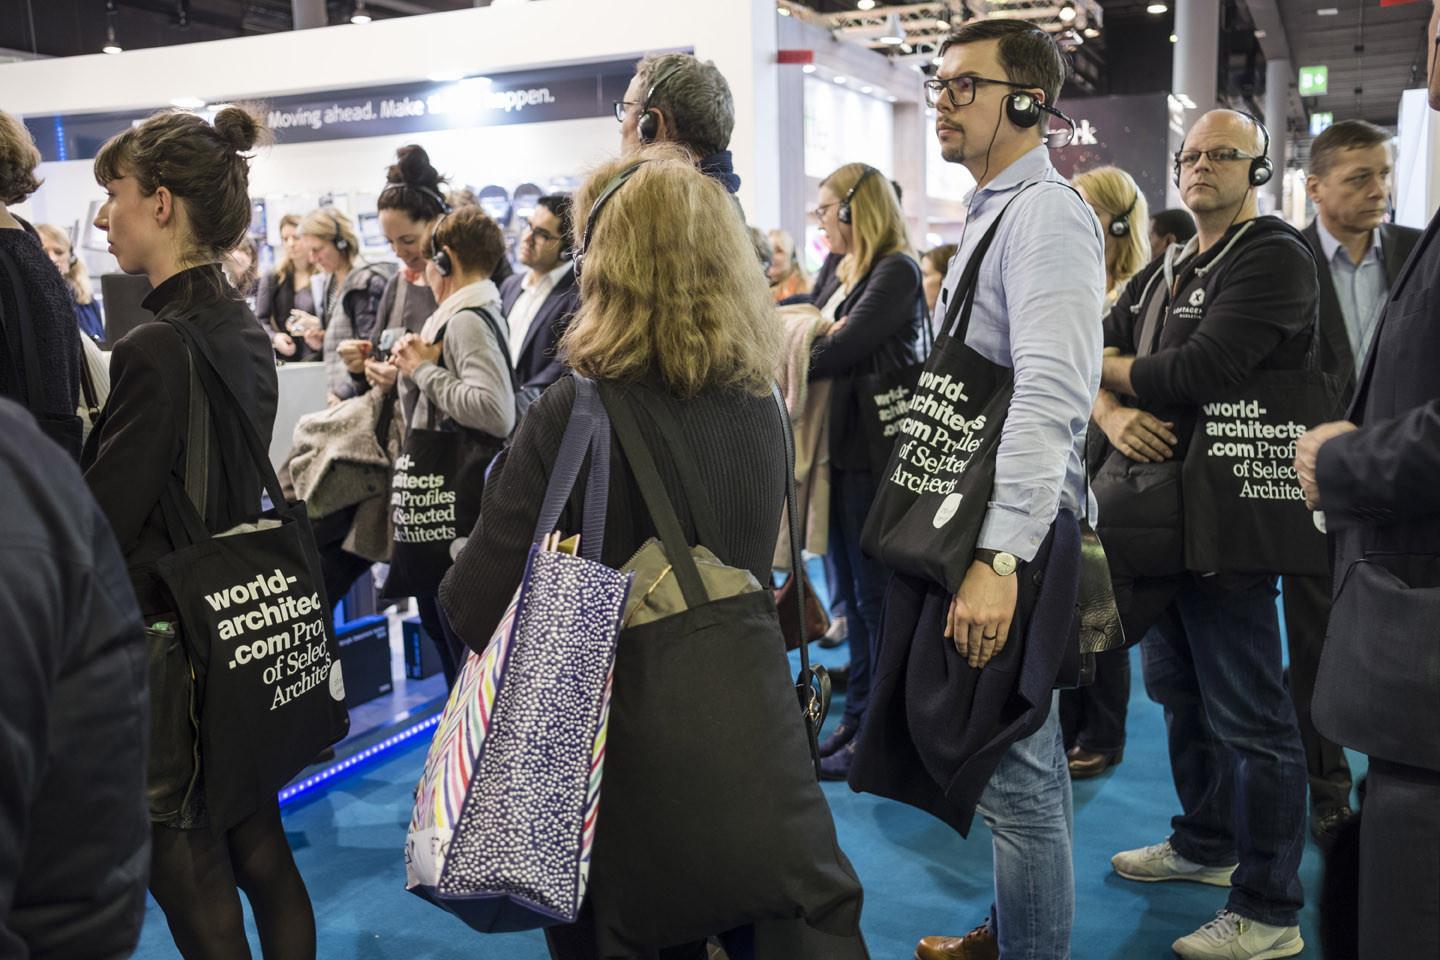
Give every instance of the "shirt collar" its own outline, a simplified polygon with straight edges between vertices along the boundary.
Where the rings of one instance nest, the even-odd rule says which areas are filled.
[[[552,287],[560,281],[563,277],[573,266],[572,261],[562,261],[559,265],[550,271],[540,280],[534,280],[532,271],[527,270],[522,279],[522,289],[531,290],[543,283]]]
[[[1315,222],[1322,249],[1327,263],[1335,261],[1337,251],[1343,250],[1347,262],[1349,262],[1349,252],[1343,248],[1341,243],[1326,227],[1321,217],[1317,214]],[[1371,230],[1371,250],[1377,259],[1381,258],[1380,232],[1377,228]]]
[[[980,205],[990,196],[1010,191],[1024,183],[1042,176],[1052,168],[1046,145],[1042,142],[1014,161],[989,182],[986,186],[976,191],[972,191],[971,196],[966,198],[967,203],[974,201],[976,205]]]

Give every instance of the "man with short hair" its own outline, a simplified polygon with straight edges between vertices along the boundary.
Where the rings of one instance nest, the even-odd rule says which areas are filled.
[[[1196,232],[1194,221],[1189,212],[1180,208],[1172,208],[1158,212],[1151,217],[1150,232],[1150,240],[1152,259],[1163,255],[1167,248],[1173,244],[1186,244]]]
[[[732,195],[738,191],[741,179],[734,172],[731,154],[728,149],[734,126],[734,101],[727,82],[714,63],[681,52],[646,56],[638,64],[623,100],[615,102],[617,119],[621,122],[621,151],[631,153],[651,142],[672,142],[688,148],[701,172],[721,182]]]
[[[1303,233],[1315,256],[1319,285],[1319,338],[1317,354],[1321,367],[1344,383],[1343,400],[1348,405],[1385,301],[1421,231],[1385,223],[1391,168],[1387,132],[1362,120],[1341,120],[1317,136],[1311,146],[1306,190],[1318,213]],[[1282,583],[1289,657],[1289,688],[1298,716],[1310,788],[1311,834],[1326,851],[1353,815],[1350,807],[1351,777],[1343,749],[1318,734],[1311,719],[1311,699],[1329,617],[1332,586],[1330,577],[1284,577]]]
[[[1159,844],[1116,854],[1111,863],[1121,876],[1140,881],[1186,880],[1231,888],[1226,908],[1212,921],[1172,945],[1184,960],[1293,957],[1303,946],[1296,919],[1304,899],[1297,873],[1304,845],[1305,767],[1293,705],[1283,687],[1274,575],[1220,575],[1186,569],[1181,505],[1172,484],[1130,488],[1102,468],[1094,484],[1102,503],[1100,532],[1114,569],[1135,572],[1117,583],[1127,635],[1142,635],[1142,661],[1147,693],[1165,709],[1172,774],[1184,813],[1172,819],[1172,834]],[[1264,152],[1265,132],[1257,120],[1239,112],[1214,109],[1196,121],[1174,161],[1181,198],[1195,217],[1198,235],[1134,277],[1106,319],[1106,345],[1121,355],[1105,358],[1097,417],[1120,456],[1159,463],[1184,460],[1201,405],[1225,399],[1262,369],[1301,369],[1311,341],[1317,296],[1314,261],[1301,234],[1278,218],[1258,216],[1256,193],[1272,171]],[[1106,514],[1123,496],[1130,526],[1106,530]],[[1154,513],[1149,526],[1133,518]],[[1134,399],[1123,407],[1116,395]]]
[[[1074,910],[1071,789],[1053,691],[1072,633],[1073,603],[1052,610],[1033,586],[1054,572],[1057,585],[1079,569],[1078,522],[1085,496],[1083,453],[1088,414],[1099,381],[1104,289],[1103,240],[1096,216],[1050,162],[1043,134],[1067,68],[1054,38],[1023,21],[999,18],[960,25],[945,39],[938,75],[926,85],[943,158],[964,165],[977,180],[966,230],[945,281],[937,311],[953,316],[966,296],[960,285],[968,264],[993,225],[992,245],[979,261],[965,344],[992,364],[1013,369],[1014,391],[995,458],[994,488],[976,534],[978,548],[957,593],[926,579],[897,573],[886,597],[888,650],[909,650],[906,663],[882,659],[850,778],[850,785],[912,803],[965,833],[977,809],[990,827],[994,845],[995,897],[988,921],[964,937],[928,936],[917,945],[917,960],[1067,960]]]
[[[502,309],[509,327],[510,351],[521,390],[535,397],[569,370],[558,350],[558,344],[579,307],[579,291],[571,260],[572,207],[569,195],[541,196],[521,235],[517,250],[519,262],[528,269],[526,274],[507,277],[500,285]]]

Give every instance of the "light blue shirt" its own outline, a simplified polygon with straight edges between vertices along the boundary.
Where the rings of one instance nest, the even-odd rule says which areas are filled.
[[[1005,551],[1031,561],[1062,506],[1080,514],[1083,501],[1093,516],[1093,498],[1088,496],[1083,463],[1087,424],[1100,383],[1105,285],[1103,237],[1096,216],[1051,165],[1047,149],[1042,144],[1017,160],[973,196],[973,206],[957,253],[947,272],[937,310],[943,316],[971,254],[992,223],[1025,183],[1045,181],[1023,193],[1007,210],[977,276],[977,288],[966,344],[991,361],[1014,369],[1015,390],[998,449],[994,490],[977,544],[982,548]]]
[[[1389,287],[1381,248],[1379,230],[1372,230],[1372,245],[1359,264],[1354,264],[1347,249],[1326,228],[1318,215],[1315,222],[1323,253],[1329,266],[1358,377],[1373,337],[1382,306],[1388,297]]]

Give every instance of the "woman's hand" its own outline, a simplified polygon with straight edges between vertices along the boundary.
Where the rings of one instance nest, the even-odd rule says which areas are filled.
[[[322,351],[324,346],[325,331],[321,328],[307,330],[304,334],[304,339],[307,345],[313,350]]]
[[[337,354],[344,364],[348,372],[355,374],[365,373],[365,365],[372,346],[369,341],[354,339],[348,339],[340,342],[337,349]]]
[[[364,363],[364,371],[366,379],[370,386],[388,394],[394,387],[399,373],[395,364],[368,359]]]
[[[323,328],[321,322],[315,315],[296,309],[292,309],[286,321],[287,330],[293,335],[302,335],[311,330]]]
[[[297,350],[296,344],[290,335],[280,332],[276,332],[272,334],[272,344],[277,353],[287,357],[294,356]]]
[[[411,377],[420,365],[427,362],[437,362],[442,354],[441,345],[427,343],[413,333],[404,336],[393,349],[391,355],[393,364],[405,375]]]

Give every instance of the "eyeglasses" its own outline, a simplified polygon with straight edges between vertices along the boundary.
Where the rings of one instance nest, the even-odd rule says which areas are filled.
[[[1255,160],[1255,156],[1247,154],[1235,149],[1215,149],[1198,151],[1194,150],[1177,152],[1174,156],[1174,162],[1180,167],[1189,168],[1198,163],[1202,155],[1212,163],[1232,162],[1242,160]]]
[[[550,233],[546,229],[536,227],[528,219],[525,223],[525,232],[530,234],[542,243],[547,243],[560,240],[560,238]]]
[[[639,105],[639,101],[631,101],[617,100],[612,102],[613,104],[615,117],[617,121],[623,123],[625,119],[626,112],[625,107],[632,105]]]
[[[811,213],[817,221],[822,221],[825,215],[826,210],[837,205],[840,201],[833,201],[833,202],[817,206]]]
[[[954,107],[962,107],[970,104],[975,100],[977,84],[992,84],[1024,89],[1034,85],[970,76],[947,78],[933,78],[924,83],[927,107],[937,107],[942,96],[948,91],[951,102]]]

